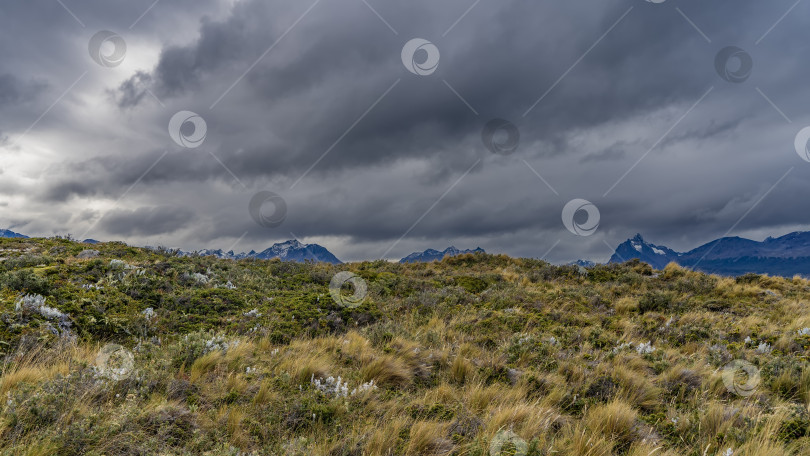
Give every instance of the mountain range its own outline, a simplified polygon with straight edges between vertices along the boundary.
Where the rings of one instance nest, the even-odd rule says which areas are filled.
[[[485,253],[485,251],[479,247],[473,250],[459,250],[452,245],[443,251],[439,251],[434,249],[429,249],[422,252],[415,252],[401,259],[400,263],[430,262],[435,261],[441,261],[446,256],[453,256],[470,253]]]
[[[665,246],[657,245],[648,242],[639,234],[619,245],[608,263],[619,263],[635,259],[645,262],[657,269],[663,269],[668,263],[673,262],[685,267],[708,273],[731,276],[736,276],[748,273],[767,274],[777,276],[791,277],[795,275],[810,276],[810,232],[795,232],[776,238],[770,237],[760,242],[739,237],[724,237],[707,243],[687,252],[677,252]]]
[[[266,259],[271,259],[278,258],[284,261],[302,262],[307,261],[322,262],[334,264],[341,264],[342,262],[324,247],[317,244],[304,244],[296,240],[290,240],[282,243],[277,243],[265,250],[258,252],[252,250],[247,253],[234,253],[233,251],[225,252],[220,249],[214,250],[206,249],[193,252],[188,252],[180,251],[180,255],[190,255],[197,254],[203,256],[214,256],[219,258],[236,260],[245,258]]]
[[[724,237],[707,243],[687,252],[679,252],[665,246],[647,242],[640,233],[619,245],[611,257],[608,263],[621,263],[634,259],[642,261],[657,269],[663,269],[670,261],[691,269],[720,275],[735,276],[752,273],[789,277],[796,275],[810,276],[810,232],[793,232],[780,237],[770,237],[761,242],[739,237]],[[326,248],[317,244],[303,244],[295,239],[273,245],[260,252],[236,253],[229,251],[207,249],[189,252],[178,250],[178,254],[185,256],[193,255],[214,256],[219,258],[236,260],[245,258],[270,259],[278,258],[284,261],[304,262],[309,261],[342,264],[340,260]],[[401,259],[399,263],[407,263],[441,261],[444,257],[472,253],[486,253],[482,248],[460,250],[453,246],[442,251],[431,249],[413,253]],[[0,238],[28,238],[24,235],[6,229],[0,229]],[[580,260],[571,264],[590,268],[595,262]],[[88,238],[87,243],[98,243]]]

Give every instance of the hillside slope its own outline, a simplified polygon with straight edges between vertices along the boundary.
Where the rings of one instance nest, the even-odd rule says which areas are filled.
[[[810,281],[747,275],[734,279],[688,271],[673,265],[660,272],[638,262],[580,268],[478,253],[446,258],[442,262],[403,264],[380,261],[339,265],[189,256],[106,243],[90,246],[62,239],[0,239],[0,357],[0,454],[71,455],[207,454],[212,455],[428,455],[759,455],[810,455]]]

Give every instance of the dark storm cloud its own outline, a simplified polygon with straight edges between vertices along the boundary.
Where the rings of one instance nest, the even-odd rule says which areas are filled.
[[[107,233],[118,236],[167,234],[188,226],[195,220],[193,212],[183,208],[168,206],[160,206],[158,207],[141,207],[134,210],[117,209],[108,213],[101,219],[100,224]]]
[[[147,85],[151,82],[152,78],[150,74],[139,70],[133,77],[123,82],[116,91],[109,91],[115,99],[120,108],[131,108],[137,106],[147,95]]]
[[[207,114],[212,135],[220,135],[220,150],[236,175],[246,178],[275,174],[290,175],[307,169],[398,77],[404,79],[358,127],[316,168],[315,173],[373,165],[403,157],[427,157],[447,151],[446,161],[471,152],[452,149],[479,133],[484,121],[469,111],[439,80],[444,78],[486,118],[498,115],[512,119],[521,129],[525,141],[542,140],[558,145],[543,152],[553,155],[568,151],[558,137],[575,128],[584,128],[671,103],[696,100],[710,85],[719,83],[712,64],[717,47],[707,43],[682,18],[673,17],[671,8],[638,4],[603,43],[524,118],[523,114],[568,66],[626,11],[630,3],[607,6],[588,1],[574,5],[507,3],[496,6],[482,5],[470,22],[481,21],[491,13],[498,17],[491,33],[481,34],[470,24],[463,23],[446,38],[436,41],[444,51],[438,77],[426,80],[408,77],[397,58],[403,40],[348,14],[364,11],[339,2],[319,5],[290,39],[295,54],[285,50],[264,57],[220,103],[228,118],[216,111]],[[184,47],[167,46],[150,78],[152,87],[159,97],[192,96],[196,103],[211,101],[284,31],[284,25],[259,19],[270,17],[278,6],[271,2],[246,1],[239,4],[227,21],[203,23],[198,40]],[[712,7],[694,8],[694,20],[703,20],[706,29],[719,36],[733,36],[740,41],[753,42],[752,29],[760,14],[774,9],[751,3],[730,9],[723,18],[710,15]],[[389,7],[389,14],[407,25],[421,5]],[[144,96],[132,97],[129,85],[144,84],[146,77],[140,73],[122,87],[123,100],[144,102]],[[534,25],[539,18],[558,17],[539,30]],[[430,19],[432,36],[442,29]],[[584,27],[587,32],[571,33],[570,28]],[[438,8],[426,6],[423,18]],[[307,7],[301,3],[290,19]]]
[[[25,81],[20,80],[14,75],[6,73],[7,74],[0,74],[0,108],[26,101],[36,97],[39,91],[45,89],[45,84],[41,82]]]
[[[0,73],[0,103],[23,103],[40,94],[35,103],[2,118],[15,135],[41,114],[85,70],[88,76],[38,123],[30,149],[46,155],[48,161],[2,189],[27,186],[29,214],[14,214],[20,220],[37,220],[36,211],[59,211],[65,224],[99,220],[97,237],[170,235],[178,246],[197,248],[240,238],[254,246],[295,235],[334,240],[344,259],[367,258],[382,252],[408,231],[391,255],[458,239],[518,255],[540,256],[560,238],[557,260],[606,254],[604,240],[615,244],[638,231],[679,248],[724,234],[751,206],[758,206],[737,228],[752,233],[806,224],[807,169],[790,148],[800,125],[808,123],[807,59],[810,42],[801,21],[810,8],[802,3],[769,31],[794,1],[683,1],[481,2],[448,31],[469,7],[470,1],[369,2],[399,33],[395,34],[361,1],[322,1],[302,16],[313,3],[261,0],[160,2],[134,27],[129,27],[153,2],[89,2],[73,8],[84,29],[59,4],[39,0],[0,6],[4,37],[27,37],[3,52],[11,64]],[[588,239],[571,237],[559,220],[562,207],[572,198],[587,198],[599,206],[603,218],[598,236]],[[86,41],[99,29],[115,30],[128,41],[128,56],[121,68],[101,69],[87,57]],[[256,191],[269,189],[284,195],[290,211],[283,227],[261,230],[248,215],[247,202]],[[414,36],[431,40],[442,52],[437,72],[424,78],[407,72],[399,59],[403,44]],[[207,136],[202,147],[187,150],[173,143],[165,130],[173,113],[191,109],[207,121]],[[495,117],[511,120],[522,134],[517,152],[507,157],[493,156],[481,142],[482,126]],[[751,54],[755,70],[744,84],[724,82],[715,71],[716,52],[732,44]],[[122,197],[122,208],[109,213],[94,205]],[[34,35],[21,25],[39,20],[48,32]],[[797,168],[772,191],[768,190],[791,165]],[[30,81],[42,80],[48,91],[31,90]],[[164,206],[173,197],[182,212]],[[30,226],[43,231],[44,221]]]

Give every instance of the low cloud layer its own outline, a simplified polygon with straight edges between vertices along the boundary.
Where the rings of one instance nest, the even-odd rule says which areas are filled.
[[[726,234],[761,238],[807,227],[810,165],[794,151],[794,137],[810,121],[807,84],[809,40],[801,19],[810,13],[810,5],[778,0],[770,2],[620,1],[546,2],[450,0],[445,2],[205,0],[113,2],[91,1],[76,5],[36,0],[0,6],[0,29],[5,43],[0,81],[1,224],[31,235],[62,234],[186,248],[260,249],[292,237],[323,244],[344,260],[399,258],[412,251],[453,245],[562,262],[579,258],[608,259],[612,247],[639,231],[654,242],[684,250]],[[283,224],[269,229],[257,224],[247,209],[252,196],[269,190],[283,197],[288,209]],[[566,229],[561,217],[565,205],[578,198],[597,206],[601,219],[595,234],[580,237]],[[437,67],[415,74],[403,65],[402,47],[414,37],[431,42],[439,54]],[[520,133],[516,149],[510,154],[492,153],[481,139],[486,124],[504,118]],[[111,31],[127,44],[122,62],[108,62],[117,42],[108,40],[94,55],[90,40],[100,31]],[[198,131],[187,121],[173,138],[168,131],[171,118],[183,110],[199,116]],[[495,132],[494,143],[508,145],[508,130]],[[425,47],[415,53],[417,65],[427,57]],[[732,57],[718,71],[717,55]],[[733,45],[744,53],[720,53]]]

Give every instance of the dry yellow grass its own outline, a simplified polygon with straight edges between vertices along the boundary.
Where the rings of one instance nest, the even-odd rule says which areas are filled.
[[[452,365],[450,374],[453,381],[459,384],[463,384],[471,377],[475,370],[475,369],[471,362],[465,358],[459,355],[454,360]]]
[[[382,420],[374,426],[366,446],[366,451],[369,456],[391,456],[395,454],[396,446],[400,433],[408,424],[408,420],[402,417],[395,417],[390,420]]]
[[[163,320],[153,329],[144,324],[139,307],[128,314],[119,305],[105,324],[95,328],[87,315],[74,315],[76,323],[105,335],[77,344],[51,339],[44,345],[20,339],[5,359],[0,377],[0,454],[207,454],[364,455],[435,455],[488,456],[491,443],[507,432],[526,443],[530,455],[690,456],[755,455],[810,456],[810,437],[800,434],[810,415],[810,370],[807,341],[797,333],[810,325],[810,281],[748,276],[741,280],[707,276],[670,265],[657,277],[645,274],[642,265],[598,266],[585,275],[575,268],[550,266],[538,261],[474,256],[427,265],[399,265],[384,262],[335,266],[164,257],[130,263],[175,268],[170,275],[145,274],[143,284],[195,271],[235,282],[238,291],[172,281],[175,292],[159,291],[164,307],[154,306],[160,316],[193,298],[196,312],[210,304],[216,310],[197,319],[220,325],[180,335],[162,329],[176,327],[175,320]],[[106,337],[130,348],[136,354],[136,373],[118,382],[99,376],[91,366]],[[342,308],[329,300],[327,286],[333,272],[350,269],[369,281],[369,300],[360,308]],[[763,377],[751,397],[730,393],[723,380],[723,366],[733,359],[750,361]],[[59,293],[73,293],[80,304],[102,309],[99,290],[78,289],[60,270]],[[129,303],[140,282],[131,280],[120,286],[104,281],[111,302]],[[14,294],[0,289],[4,319],[24,324],[11,309]],[[111,323],[144,332],[146,337],[110,336]],[[472,293],[457,285],[462,277],[487,284],[484,290]],[[330,375],[347,387],[337,391],[324,383]],[[200,355],[222,338],[229,348]],[[655,351],[636,350],[639,343],[651,341]],[[771,343],[774,351],[756,351],[759,343]],[[256,307],[265,317],[244,315]],[[115,245],[116,259],[128,248]],[[37,332],[34,323],[24,331]]]
[[[44,382],[52,378],[57,375],[64,375],[68,373],[70,368],[70,362],[61,360],[52,360],[44,364],[37,363],[37,360],[26,360],[21,364],[15,364],[4,369],[0,377],[0,397],[5,397],[9,391],[20,385],[25,383],[36,384]]]
[[[361,375],[364,381],[374,380],[377,384],[402,387],[410,383],[413,377],[413,373],[409,365],[408,361],[389,355],[383,355],[371,361],[362,367],[361,371]]]
[[[627,296],[621,298],[614,303],[614,307],[617,312],[621,314],[626,314],[634,311],[638,309],[638,300],[632,297]]]
[[[598,405],[588,411],[584,419],[584,423],[587,429],[595,433],[600,433],[609,441],[619,444],[626,444],[631,442],[634,438],[633,432],[638,414],[629,403],[618,400],[602,405]]]
[[[451,441],[446,438],[447,432],[447,423],[419,421],[412,424],[410,430],[408,444],[405,451],[405,455],[422,456],[442,456],[450,454],[454,447]]]
[[[190,369],[190,377],[193,382],[199,379],[204,375],[214,369],[218,364],[222,360],[223,356],[221,351],[214,351],[200,357],[195,360]]]

